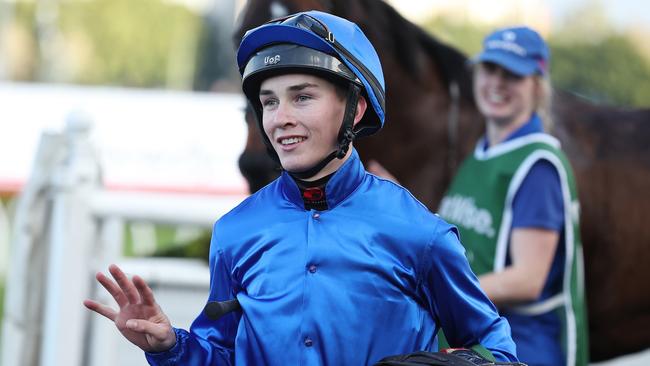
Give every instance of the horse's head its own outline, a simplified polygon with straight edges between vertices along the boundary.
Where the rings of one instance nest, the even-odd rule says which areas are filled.
[[[333,2],[324,0],[249,0],[240,15],[233,36],[235,46],[238,46],[245,32],[250,29],[258,26],[270,20],[301,11],[316,10],[331,12]]]

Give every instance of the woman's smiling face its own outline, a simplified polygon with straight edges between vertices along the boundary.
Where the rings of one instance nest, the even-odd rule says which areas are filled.
[[[501,126],[513,123],[519,124],[528,120],[536,107],[536,83],[535,76],[518,76],[496,64],[488,62],[481,62],[477,66],[474,78],[474,92],[479,110],[489,122],[493,122]]]

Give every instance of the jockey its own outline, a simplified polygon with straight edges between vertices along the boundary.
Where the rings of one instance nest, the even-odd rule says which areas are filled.
[[[479,344],[500,361],[517,361],[509,326],[482,291],[466,260],[456,229],[429,211],[404,188],[366,172],[352,143],[356,137],[372,135],[384,124],[384,80],[379,59],[371,43],[354,23],[323,12],[309,11],[270,22],[245,33],[236,56],[242,77],[242,88],[257,117],[259,129],[272,157],[284,168],[280,177],[242,202],[215,223],[210,250],[210,302],[237,300],[241,308],[216,320],[204,312],[197,317],[189,331],[173,327],[160,308],[145,317],[125,304],[125,290],[132,296],[135,288],[147,304],[156,304],[150,291],[138,276],[131,282],[114,266],[110,270],[119,285],[100,275],[100,282],[119,300],[120,312],[109,311],[90,300],[85,305],[125,327],[119,327],[125,337],[143,349],[150,365],[372,365],[387,356],[422,351],[436,351],[436,332],[442,327],[451,346],[468,347]]]

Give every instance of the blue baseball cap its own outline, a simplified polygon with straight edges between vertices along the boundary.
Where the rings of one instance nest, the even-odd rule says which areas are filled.
[[[526,76],[537,74],[544,76],[547,74],[550,53],[547,44],[539,34],[531,28],[523,26],[498,29],[484,39],[482,52],[475,57],[474,62],[492,62],[506,69],[515,74],[522,76]]]

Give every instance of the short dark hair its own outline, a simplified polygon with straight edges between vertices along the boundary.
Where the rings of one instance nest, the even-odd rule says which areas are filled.
[[[335,92],[337,96],[341,101],[346,100],[348,94],[349,86],[349,82],[341,78],[327,78],[325,79],[333,84],[335,88]]]

